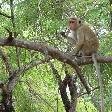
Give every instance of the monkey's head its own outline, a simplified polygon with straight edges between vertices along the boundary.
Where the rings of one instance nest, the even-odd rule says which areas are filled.
[[[82,21],[81,20],[75,17],[70,17],[68,23],[69,29],[75,31],[80,25],[81,27]]]

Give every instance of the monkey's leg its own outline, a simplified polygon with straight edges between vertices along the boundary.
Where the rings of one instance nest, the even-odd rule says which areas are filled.
[[[98,77],[98,81],[100,89],[100,98],[101,102],[100,105],[101,109],[100,107],[101,111],[102,112],[104,112],[104,95],[103,84],[101,75],[100,70],[100,66],[97,62],[96,58],[96,54],[94,54],[96,53],[92,54],[92,59],[94,63],[95,69],[96,67],[96,72]]]

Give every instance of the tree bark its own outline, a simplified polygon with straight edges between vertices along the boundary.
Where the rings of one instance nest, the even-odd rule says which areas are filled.
[[[112,31],[112,9],[110,8],[110,27],[110,31]],[[112,0],[109,0],[110,4],[110,6],[111,8],[112,6]]]

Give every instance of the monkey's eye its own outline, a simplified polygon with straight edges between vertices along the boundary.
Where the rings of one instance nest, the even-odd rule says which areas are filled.
[[[75,21],[69,21],[69,23],[75,23]]]

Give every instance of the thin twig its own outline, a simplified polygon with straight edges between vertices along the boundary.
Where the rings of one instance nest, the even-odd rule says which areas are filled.
[[[1,15],[5,17],[10,19],[12,17],[2,12],[0,12],[0,16]]]
[[[89,94],[86,92],[83,93],[78,95],[78,97],[80,97],[86,94]],[[92,89],[91,92],[97,89],[99,89],[99,87],[96,87]]]
[[[3,60],[7,70],[9,73],[10,76],[13,72],[13,69],[11,64],[9,62],[8,56],[4,53],[2,49],[0,47],[0,53],[2,60]]]
[[[33,90],[31,85],[28,81],[26,82],[29,87],[29,91],[35,98],[39,98],[38,97],[46,103],[44,104],[46,104],[55,112],[53,105],[52,107],[51,105],[48,101],[41,96],[42,95],[36,92],[35,92],[34,88]]]
[[[20,68],[15,70],[11,76],[9,77],[8,86],[9,91],[12,91],[17,83],[20,79],[21,75],[28,70],[36,66],[37,65],[38,65],[42,64],[46,62],[46,60],[42,60],[40,61],[33,61],[25,65],[20,67]]]

